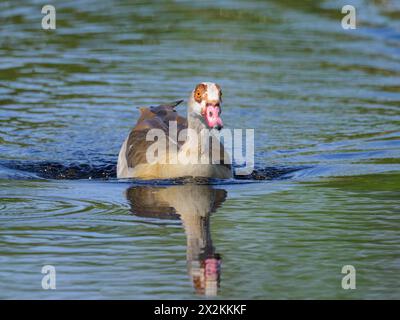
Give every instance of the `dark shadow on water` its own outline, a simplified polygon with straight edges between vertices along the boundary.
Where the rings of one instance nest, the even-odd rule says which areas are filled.
[[[10,169],[37,174],[36,175],[41,178],[50,179],[107,179],[116,177],[116,164],[107,164],[95,166],[79,163],[63,164],[59,162],[51,162],[41,161],[37,162],[19,161],[1,161],[0,165]]]
[[[135,215],[145,218],[169,219],[172,220],[181,219],[186,234],[187,244],[186,250],[187,256],[187,267],[190,278],[196,293],[201,295],[212,296],[217,295],[220,284],[221,274],[221,257],[213,245],[210,229],[210,215],[215,212],[222,204],[225,200],[227,196],[226,190],[213,187],[209,185],[185,184],[186,185],[167,186],[163,187],[139,186],[129,187],[126,191],[126,196],[129,203],[131,212]]]
[[[91,165],[83,163],[79,163],[63,164],[59,162],[51,162],[41,161],[37,162],[19,161],[3,161],[0,162],[0,178],[1,176],[1,166],[8,169],[15,170],[15,175],[8,173],[7,178],[12,179],[34,178],[55,179],[60,180],[65,179],[69,180],[88,179],[116,179],[116,163],[107,163],[99,165]],[[121,179],[117,181],[137,182],[139,184],[163,185],[182,184],[190,182],[194,182],[198,184],[225,184],[244,183],[257,180],[267,180],[290,179],[295,172],[308,168],[304,166],[294,166],[292,167],[277,166],[273,167],[256,167],[250,175],[235,175],[233,179],[227,180],[195,178],[195,179],[187,177],[175,179],[145,181],[137,179]],[[31,173],[25,176],[20,174],[21,172]]]

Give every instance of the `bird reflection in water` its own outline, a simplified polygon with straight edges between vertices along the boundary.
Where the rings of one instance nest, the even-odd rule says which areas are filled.
[[[138,216],[151,218],[170,219],[181,219],[184,227],[187,238],[187,261],[188,271],[197,294],[212,296],[217,295],[220,281],[221,263],[220,255],[216,251],[212,243],[210,228],[210,214],[214,212],[226,199],[227,192],[222,189],[216,189],[209,185],[184,184],[180,185],[161,187],[139,186],[130,187],[125,193],[130,204],[132,213]]]

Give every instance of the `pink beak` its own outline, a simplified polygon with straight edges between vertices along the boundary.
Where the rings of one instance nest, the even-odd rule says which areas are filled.
[[[206,106],[205,113],[205,117],[207,124],[210,128],[219,130],[222,129],[223,125],[222,119],[220,117],[220,109],[219,105],[211,105],[211,104]]]

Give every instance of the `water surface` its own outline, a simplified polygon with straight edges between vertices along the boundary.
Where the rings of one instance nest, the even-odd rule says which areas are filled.
[[[356,1],[358,29],[342,30],[340,22],[342,1],[188,1],[133,4],[129,1],[54,1],[57,12],[57,31],[41,30],[41,4],[37,1],[7,1],[0,4],[0,218],[0,298],[89,298],[156,298],[181,299],[214,296],[222,298],[399,298],[400,294],[400,138],[400,7],[398,1]],[[206,80],[217,81],[224,91],[223,119],[227,128],[255,128],[255,155],[258,168],[289,169],[281,174],[271,174],[263,181],[245,180],[207,185],[195,183],[151,184],[115,180],[112,176],[121,143],[139,115],[137,108],[186,98],[197,83]],[[49,263],[57,269],[57,290],[43,290],[41,268]],[[343,290],[341,268],[349,263],[357,269],[357,290]],[[43,163],[58,164],[63,171],[64,177],[43,170]],[[72,170],[86,173],[79,179],[68,179],[76,176]]]

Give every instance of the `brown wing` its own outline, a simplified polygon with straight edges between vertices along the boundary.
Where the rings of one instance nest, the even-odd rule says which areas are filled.
[[[149,146],[155,142],[152,141],[146,141],[147,132],[152,129],[162,129],[168,137],[169,121],[177,121],[178,135],[181,130],[187,128],[187,120],[179,115],[174,108],[184,100],[180,100],[169,104],[160,105],[155,107],[145,108],[140,108],[141,114],[136,124],[136,125],[130,133],[127,140],[126,153],[127,165],[132,168],[141,163],[147,163],[146,156],[146,151]]]

